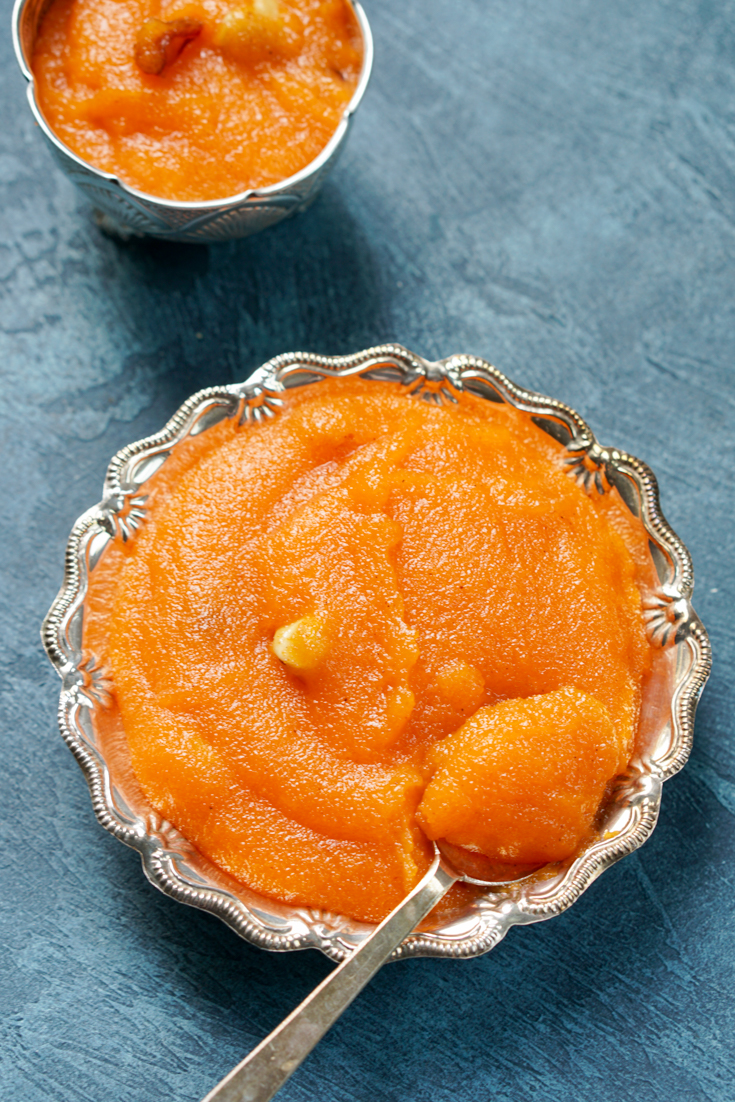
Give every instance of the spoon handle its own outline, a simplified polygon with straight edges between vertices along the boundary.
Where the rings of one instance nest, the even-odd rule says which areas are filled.
[[[268,1102],[298,1067],[332,1025],[400,944],[450,888],[456,878],[441,865],[438,853],[431,867],[422,880],[360,946],[328,976],[295,1010],[207,1095],[203,1102]]]

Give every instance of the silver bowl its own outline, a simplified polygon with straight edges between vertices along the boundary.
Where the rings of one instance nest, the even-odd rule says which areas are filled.
[[[395,956],[471,957],[492,949],[512,926],[554,917],[570,906],[605,868],[644,843],[655,826],[664,782],[684,765],[690,751],[695,708],[711,667],[708,637],[692,606],[693,573],[689,553],[661,515],[656,480],[646,465],[618,450],[601,446],[580,416],[561,403],[518,387],[484,360],[460,355],[432,364],[393,344],[349,356],[331,358],[299,353],[279,356],[258,370],[246,383],[202,390],[189,399],[158,434],[124,447],[112,460],[105,480],[102,501],[83,514],[72,530],[67,549],[64,583],[42,627],[44,647],[63,681],[59,711],[60,730],[87,778],[96,815],[106,829],[140,853],[147,878],[172,898],[216,914],[246,940],[273,951],[316,947],[335,960],[341,960],[371,932],[371,926],[344,916],[282,904],[256,894],[214,866],[150,806],[133,774],[125,739],[106,673],[96,656],[83,651],[83,627],[88,579],[113,537],[132,539],[145,519],[146,481],[185,437],[202,432],[225,417],[251,423],[279,415],[285,391],[338,376],[397,381],[418,399],[451,405],[463,391],[529,412],[537,425],[564,446],[570,473],[588,491],[617,494],[646,530],[658,583],[642,595],[654,669],[644,687],[642,714],[634,754],[604,808],[593,841],[566,862],[546,868],[542,876],[476,897],[450,920],[431,919],[404,941]]]
[[[299,172],[276,184],[216,200],[197,202],[181,202],[154,197],[138,190],[81,159],[58,138],[45,119],[36,100],[31,62],[37,31],[50,0],[15,0],[13,15],[13,39],[17,60],[28,83],[27,94],[32,114],[60,168],[86,195],[101,214],[100,220],[103,227],[124,236],[147,235],[174,241],[201,243],[228,240],[251,235],[307,208],[314,199],[344,146],[352,121],[369,81],[373,59],[373,40],[368,20],[358,0],[350,0],[361,30],[364,46],[363,65],[355,92],[330,140],[315,160]]]

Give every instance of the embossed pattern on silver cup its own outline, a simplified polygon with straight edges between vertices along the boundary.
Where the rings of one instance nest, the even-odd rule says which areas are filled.
[[[370,78],[373,59],[373,40],[368,20],[358,0],[350,0],[360,27],[364,46],[363,63],[357,87],[332,137],[320,154],[302,170],[279,183],[218,200],[195,202],[181,202],[154,197],[127,185],[112,174],[104,172],[78,157],[58,138],[45,119],[36,100],[31,60],[38,27],[49,0],[16,0],[13,13],[13,38],[17,60],[28,83],[27,93],[30,109],[54,158],[61,169],[85,194],[102,216],[102,225],[122,235],[148,235],[175,241],[197,243],[221,241],[249,236],[306,209],[315,198],[342,150]]]
[[[571,858],[534,879],[479,896],[451,920],[434,920],[406,939],[394,957],[422,956],[471,957],[492,949],[513,926],[559,915],[610,865],[642,844],[655,828],[663,783],[683,766],[690,752],[696,704],[709,674],[711,659],[707,634],[692,606],[693,572],[689,553],[661,514],[655,477],[646,465],[616,448],[602,447],[581,417],[563,404],[517,386],[484,360],[461,354],[432,364],[396,345],[385,345],[340,358],[297,353],[276,357],[244,383],[203,390],[186,401],[160,433],[124,447],[110,462],[101,502],[79,517],[68,540],[64,583],[42,626],[45,649],[62,679],[59,713],[60,730],[87,778],[96,815],[106,829],[140,853],[147,878],[173,898],[214,913],[247,940],[266,949],[285,950],[317,947],[334,960],[341,960],[371,932],[367,924],[316,909],[290,906],[257,895],[215,867],[150,807],[133,774],[107,674],[98,657],[84,652],[82,628],[88,579],[113,536],[132,540],[146,516],[145,482],[181,440],[227,417],[246,423],[279,416],[285,391],[336,376],[395,381],[420,400],[454,404],[462,392],[521,408],[564,447],[570,472],[589,492],[616,492],[644,526],[659,582],[642,596],[648,633],[653,650],[653,670],[645,686],[642,713],[634,755],[602,811],[594,840]]]

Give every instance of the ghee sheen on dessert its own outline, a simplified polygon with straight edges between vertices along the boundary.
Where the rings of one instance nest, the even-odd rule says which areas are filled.
[[[54,133],[79,157],[153,197],[194,202],[223,198],[277,183],[307,167],[328,143],[356,89],[363,58],[363,41],[354,11],[346,0],[53,0],[39,27],[32,62],[39,106]]]
[[[249,427],[227,420],[181,443],[147,484],[147,519],[132,542],[113,541],[91,577],[85,615],[85,646],[106,660],[136,773],[150,803],[216,864],[261,894],[374,922],[399,902],[428,866],[431,838],[442,838],[507,863],[558,861],[575,852],[590,834],[607,786],[629,761],[638,724],[642,684],[650,665],[638,584],[649,559],[645,538],[611,495],[589,495],[566,473],[561,448],[519,410],[463,395],[454,407],[431,406],[391,383],[332,380],[290,393],[278,418]]]

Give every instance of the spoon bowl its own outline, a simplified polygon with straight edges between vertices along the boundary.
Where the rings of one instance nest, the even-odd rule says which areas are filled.
[[[508,863],[489,858],[483,854],[453,844],[443,839],[433,843],[447,866],[457,870],[457,879],[466,883],[485,888],[501,888],[528,878],[546,866],[544,864]]]

